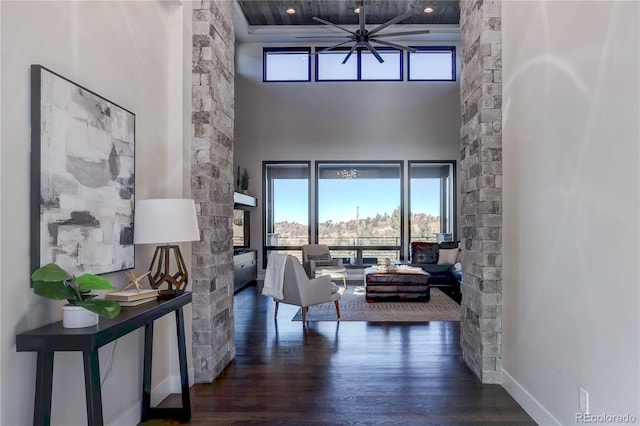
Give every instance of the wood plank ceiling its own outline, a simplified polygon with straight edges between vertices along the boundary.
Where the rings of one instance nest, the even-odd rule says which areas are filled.
[[[250,26],[297,25],[323,25],[311,19],[315,16],[339,25],[358,25],[358,14],[353,11],[360,4],[360,0],[238,0],[239,5],[243,12]],[[366,17],[367,24],[380,24],[413,9],[415,14],[398,24],[459,24],[460,9],[458,0],[373,0],[365,1]],[[296,13],[291,15],[286,12],[289,7],[295,9]],[[426,7],[434,8],[432,13],[423,13]]]

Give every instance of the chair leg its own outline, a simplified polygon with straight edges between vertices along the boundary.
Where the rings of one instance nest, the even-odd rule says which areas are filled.
[[[347,283],[346,276],[343,276],[343,280],[344,288],[347,289]]]
[[[277,317],[279,305],[279,302],[277,301],[275,301],[275,306],[274,319],[278,318]]]
[[[335,306],[338,320],[340,317],[340,313],[339,304],[337,300],[333,303],[335,303]]]
[[[308,307],[302,307],[302,319],[303,327],[306,323],[306,317],[308,309]]]

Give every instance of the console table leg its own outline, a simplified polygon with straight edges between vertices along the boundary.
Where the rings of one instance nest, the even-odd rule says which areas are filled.
[[[34,426],[50,426],[51,416],[52,382],[53,370],[54,352],[37,352],[37,359],[36,381],[35,394],[34,415],[33,422]]]
[[[149,419],[150,405],[152,358],[153,344],[153,321],[145,325],[144,359],[143,364],[143,390],[141,412],[141,421],[143,422]]]
[[[83,356],[85,375],[85,388],[87,412],[87,420],[89,425],[94,425],[99,426],[103,425],[103,419],[100,380],[99,361],[97,349],[96,351],[83,351]]]
[[[187,421],[191,419],[190,399],[189,390],[187,362],[184,325],[183,310],[181,306],[180,308],[176,310],[176,324],[178,344],[178,352],[181,382],[182,404],[183,416],[182,420]]]

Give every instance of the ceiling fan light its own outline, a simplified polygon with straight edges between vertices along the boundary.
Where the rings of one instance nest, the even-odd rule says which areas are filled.
[[[431,7],[426,7],[424,10],[424,12],[428,14],[433,12],[435,10]]]
[[[287,14],[291,15],[296,13],[296,10],[293,8],[288,8],[286,11]]]

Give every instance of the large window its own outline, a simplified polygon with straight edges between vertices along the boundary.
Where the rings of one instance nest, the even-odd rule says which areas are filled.
[[[453,240],[455,227],[455,162],[409,162],[409,177],[410,181],[409,192],[409,215],[410,241],[438,241]]]
[[[273,251],[290,254],[301,259],[301,247],[306,244],[315,243],[328,245],[334,258],[342,258],[344,264],[353,263],[357,265],[376,264],[380,259],[405,260],[407,242],[456,240],[456,161],[365,161],[263,162],[264,192],[263,260],[265,265],[268,254]],[[405,177],[404,168],[408,163],[408,172]]]
[[[317,202],[317,243],[328,245],[332,251],[332,255],[354,263],[376,263],[380,258],[401,259],[403,226],[402,192],[402,162],[318,162],[316,174]]]
[[[265,223],[263,236],[264,242],[263,259],[266,266],[266,259],[270,251],[275,250],[301,257],[301,246],[309,243],[310,239],[309,212],[310,206],[309,187],[310,166],[308,162],[298,162],[294,163],[282,162],[263,162],[265,189],[264,197],[265,201],[264,213]]]

